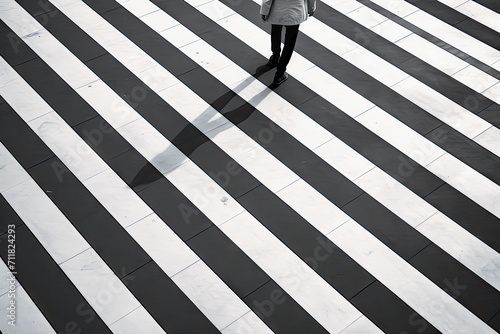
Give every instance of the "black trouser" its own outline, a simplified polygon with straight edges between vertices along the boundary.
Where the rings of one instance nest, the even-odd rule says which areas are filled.
[[[285,71],[294,50],[298,34],[299,29],[299,25],[289,26],[285,26],[286,28],[285,38],[283,51],[281,54],[281,34],[283,26],[281,25],[272,25],[271,34],[271,46],[273,57],[281,56],[277,66],[277,74],[281,76]]]

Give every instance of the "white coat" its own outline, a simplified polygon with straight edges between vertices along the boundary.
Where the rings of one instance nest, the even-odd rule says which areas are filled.
[[[308,13],[313,13],[316,9],[316,0],[262,0],[262,4],[260,14],[268,16],[267,22],[271,24],[288,26],[301,24],[308,19]]]

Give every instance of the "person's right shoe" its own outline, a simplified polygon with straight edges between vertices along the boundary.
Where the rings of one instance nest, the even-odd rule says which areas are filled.
[[[277,73],[276,74],[273,81],[273,85],[278,86],[280,85],[288,79],[288,75],[285,71],[283,74]]]
[[[269,58],[268,65],[272,67],[276,67],[279,61],[280,56],[272,56]]]

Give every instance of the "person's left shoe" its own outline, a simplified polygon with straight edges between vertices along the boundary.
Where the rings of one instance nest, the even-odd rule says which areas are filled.
[[[276,74],[273,81],[273,85],[278,86],[280,85],[288,79],[288,75],[285,71],[281,76],[279,73],[276,73]]]

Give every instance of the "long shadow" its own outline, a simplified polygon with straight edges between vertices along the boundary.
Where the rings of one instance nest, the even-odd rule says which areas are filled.
[[[258,67],[253,75],[245,80],[233,89],[225,93],[212,102],[207,109],[188,125],[183,128],[175,137],[167,149],[156,156],[139,171],[132,181],[130,185],[133,188],[154,182],[162,178],[163,174],[159,173],[157,169],[153,165],[162,165],[168,173],[185,162],[197,148],[210,140],[206,135],[201,132],[194,124],[212,115],[214,111],[222,111],[242,91],[266,72],[270,71],[273,67],[267,64]],[[272,84],[267,87],[263,91],[252,97],[250,101],[242,104],[227,112],[221,112],[229,121],[236,125],[248,119],[252,113],[256,110],[252,105],[258,105],[276,87]],[[212,137],[223,131],[225,127],[221,125],[209,131]],[[208,122],[204,124],[209,126],[217,121]],[[183,153],[179,155],[179,150]]]

